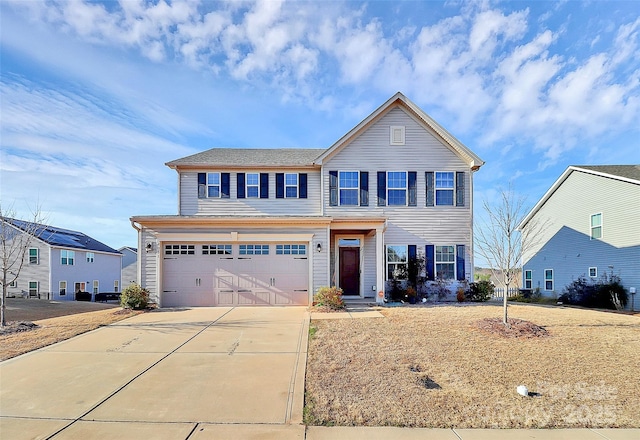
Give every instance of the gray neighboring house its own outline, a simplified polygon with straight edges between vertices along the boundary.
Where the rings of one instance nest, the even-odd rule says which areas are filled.
[[[564,287],[580,276],[596,281],[605,273],[619,275],[622,283],[626,288],[640,289],[640,165],[604,165],[600,166],[569,166],[520,224],[519,229],[524,230],[535,220],[549,220],[550,226],[544,230],[541,245],[524,257],[522,287],[540,290],[546,296],[560,295]],[[627,307],[631,307],[631,297]]]
[[[122,255],[122,289],[124,289],[128,286],[133,283],[138,283],[137,276],[137,261],[138,257],[137,252],[137,248],[125,246],[118,249],[118,250]]]
[[[320,286],[339,286],[347,297],[383,300],[389,276],[420,256],[426,258],[426,275],[433,280],[437,273],[447,279],[453,292],[460,281],[473,280],[473,175],[484,162],[402,94],[398,93],[327,149],[250,149],[216,148],[166,163],[178,173],[178,215],[132,216],[132,225],[138,232],[140,284],[150,290],[151,298],[162,306],[308,305],[314,293]]]
[[[24,229],[37,230],[36,235],[31,242],[24,265],[18,279],[14,285],[10,285],[7,292],[9,296],[21,296],[57,300],[76,300],[75,293],[79,291],[91,293],[93,298],[95,293],[121,291],[121,265],[122,253],[80,232],[46,225],[38,225],[37,229],[25,226],[33,224],[19,220],[6,218],[1,220],[15,228],[18,233],[24,233]]]

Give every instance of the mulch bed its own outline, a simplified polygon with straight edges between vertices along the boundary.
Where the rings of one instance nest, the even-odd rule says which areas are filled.
[[[508,338],[542,338],[550,336],[548,331],[546,329],[531,322],[519,319],[511,318],[507,319],[508,325],[504,324],[501,318],[486,318],[478,321],[477,325],[480,330],[495,335]]]
[[[0,327],[0,335],[5,335],[33,330],[40,327],[38,325],[32,322],[24,321],[18,321],[16,322],[7,322],[5,327]]]

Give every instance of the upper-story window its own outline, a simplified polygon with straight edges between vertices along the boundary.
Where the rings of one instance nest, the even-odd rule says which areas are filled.
[[[340,205],[359,205],[359,171],[339,171],[339,191]]]
[[[298,173],[285,173],[285,198],[298,198]]]
[[[436,172],[435,176],[436,184],[435,188],[436,194],[436,205],[446,205],[453,206],[454,202],[454,172]]]
[[[95,254],[92,252],[87,252],[86,255],[86,259],[87,263],[93,263],[95,258]]]
[[[407,191],[407,172],[397,172],[387,172],[387,187],[388,197],[387,195],[388,205],[398,205],[402,206],[406,205]]]
[[[61,264],[64,265],[74,265],[75,255],[75,251],[63,250],[61,250]]]
[[[207,197],[211,197],[215,198],[220,197],[221,193],[221,178],[220,173],[206,173],[207,179]]]
[[[35,248],[29,248],[29,264],[39,264],[39,249]]]
[[[591,239],[598,239],[602,238],[602,213],[597,213],[599,214],[595,214],[591,215]]]
[[[259,174],[257,173],[246,173],[246,194],[248,198],[259,198],[259,187],[260,189]]]

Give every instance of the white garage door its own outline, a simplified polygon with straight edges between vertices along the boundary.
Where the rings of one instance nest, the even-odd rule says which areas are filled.
[[[196,306],[277,305],[308,305],[309,268],[308,263],[308,247],[305,243],[233,244],[201,243],[165,243],[163,247],[162,307]]]

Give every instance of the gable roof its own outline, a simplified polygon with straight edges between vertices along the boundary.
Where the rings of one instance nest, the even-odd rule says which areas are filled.
[[[109,253],[120,255],[120,252],[80,232],[25,221],[11,218],[3,218],[7,223],[22,231],[28,230],[34,231],[37,238],[51,246]]]
[[[580,165],[576,166],[569,166],[519,224],[516,230],[522,230],[531,219],[562,184],[574,171],[581,172],[602,177],[614,179],[625,182],[640,185],[640,165]]]
[[[460,156],[475,170],[479,169],[485,162],[480,158],[422,110],[405,96],[402,92],[398,92],[388,100],[361,122],[326,150],[322,155],[318,157],[317,163],[321,164],[324,159],[341,149],[373,122],[385,114],[394,107],[399,106],[403,108],[409,113],[413,115],[423,126],[436,134],[443,142],[447,146]]]
[[[232,148],[212,148],[212,149],[166,163],[170,168],[187,167],[192,168],[215,165],[219,167],[260,167],[269,166],[288,167],[313,166],[316,158],[326,150],[322,149],[287,148],[277,149],[254,149]]]

